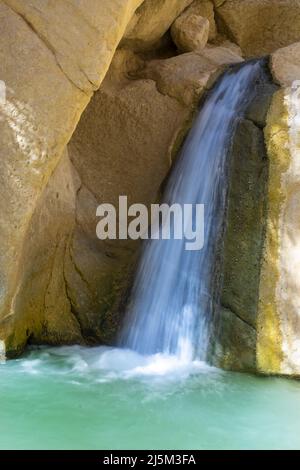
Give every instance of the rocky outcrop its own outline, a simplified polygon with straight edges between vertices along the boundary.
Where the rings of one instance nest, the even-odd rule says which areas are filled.
[[[300,80],[300,41],[287,47],[279,49],[271,55],[271,69],[275,82],[279,84],[284,87],[292,86],[294,82]]]
[[[176,20],[172,26],[171,30],[172,38],[177,47],[180,51],[187,52],[195,51],[203,49],[206,45],[208,40],[209,34],[209,21],[205,18],[193,14],[187,15],[182,15]]]
[[[193,0],[145,0],[141,6],[136,11],[126,30],[122,43],[122,47],[128,47],[134,50],[147,50],[159,46],[162,37],[169,29],[173,22],[187,6],[191,4]]]
[[[299,149],[300,89],[296,74],[298,57],[295,53],[298,43],[273,54],[271,61],[273,75],[279,83],[292,85],[275,92],[276,86],[268,83],[261,89],[257,99],[251,105],[243,122],[239,125],[232,148],[232,164],[227,225],[224,249],[223,286],[220,317],[215,321],[219,327],[215,335],[217,339],[214,352],[216,363],[228,369],[258,371],[264,374],[300,376],[299,333],[300,329],[299,270],[299,218],[300,196]]]
[[[90,341],[110,343],[114,338],[122,313],[119,305],[130,283],[131,276],[140,242],[126,241],[98,241],[96,235],[96,208],[101,203],[110,203],[117,207],[119,195],[128,195],[128,204],[139,203],[149,205],[159,198],[160,188],[171,167],[174,158],[190,125],[200,97],[219,75],[225,64],[243,60],[224,48],[212,48],[201,54],[184,54],[167,59],[146,60],[129,50],[119,49],[114,58],[109,71],[101,87],[84,113],[68,147],[71,160],[81,179],[81,187],[77,193],[76,214],[76,227],[70,245],[70,254],[66,266],[66,275],[68,294],[84,335]]]
[[[131,52],[119,50],[114,59],[109,72],[100,90],[95,95],[83,116],[69,145],[71,159],[81,179],[81,186],[77,196],[77,225],[71,243],[71,253],[67,266],[66,275],[69,295],[75,312],[84,326],[84,337],[107,343],[112,341],[119,323],[115,306],[123,292],[128,286],[130,273],[133,267],[139,243],[130,241],[98,241],[96,235],[96,208],[101,203],[110,203],[117,207],[119,195],[127,195],[129,204],[138,203],[149,204],[157,199],[160,186],[170,168],[175,147],[179,145],[191,119],[192,109],[180,103],[175,99],[158,92],[155,81],[146,79],[132,79],[137,68],[141,66],[138,58]]]
[[[42,2],[35,0],[24,2],[20,0],[2,0],[0,4],[1,44],[0,54],[1,68],[1,78],[6,84],[6,101],[0,105],[0,133],[1,137],[0,158],[1,191],[0,206],[1,219],[0,244],[0,278],[1,282],[0,301],[0,339],[5,341],[7,351],[19,351],[31,335],[39,330],[39,319],[27,323],[27,314],[31,309],[32,300],[22,294],[25,284],[35,283],[38,273],[29,280],[29,275],[40,262],[33,257],[24,265],[24,257],[28,251],[27,236],[31,230],[35,231],[33,217],[39,201],[54,171],[86,105],[106,73],[115,50],[134,11],[142,3],[138,0],[127,1],[111,0],[96,2],[88,0],[84,3],[73,1]],[[62,273],[62,257],[55,260],[58,272]],[[43,246],[44,240],[36,239],[35,244]],[[40,295],[42,303],[45,296]],[[48,238],[49,244],[55,243]]]
[[[258,369],[263,372],[279,374],[300,375],[299,334],[300,329],[299,268],[299,215],[300,201],[299,184],[300,180],[299,165],[299,130],[298,125],[300,114],[299,86],[294,89],[288,88],[281,90],[275,95],[269,114],[265,133],[270,163],[268,191],[268,206],[266,240],[264,258],[260,283],[260,298],[258,322],[258,340],[257,355]]]
[[[69,146],[72,163],[62,155],[83,111],[105,76],[117,47],[131,18],[132,22],[125,35],[124,44],[144,49],[160,40],[176,18],[191,2],[140,1],[142,0],[90,2],[83,4],[74,1],[42,3],[38,0],[7,0],[0,2],[3,74],[1,78],[7,84],[7,101],[1,104],[1,231],[1,271],[0,340],[4,342],[7,354],[11,356],[19,353],[27,342],[57,344],[79,342],[110,342],[116,327],[116,308],[137,250],[136,244],[108,244],[95,240],[95,207],[102,201],[115,201],[116,195],[123,191],[139,202],[153,201],[190,124],[199,97],[218,75],[224,65],[241,59],[225,48],[205,49],[200,56],[194,55],[159,61],[160,54],[147,57],[123,50],[119,51],[100,92],[96,93]],[[170,83],[162,71],[169,68],[175,72]],[[187,70],[179,70],[188,63]],[[188,78],[188,69],[194,74]],[[173,53],[170,47],[167,57]]]
[[[215,21],[214,6],[213,2],[210,0],[194,0],[190,7],[185,11],[189,14],[192,14],[206,18],[209,22],[209,40],[212,41],[214,40],[217,34],[217,29]]]
[[[239,370],[256,371],[256,363],[257,322],[259,298],[259,284],[263,253],[264,248],[267,202],[268,161],[265,147],[263,129],[266,124],[266,117],[273,95],[277,88],[272,82],[266,71],[257,87],[257,97],[249,106],[245,117],[238,126],[234,139],[230,156],[231,164],[230,177],[229,200],[223,256],[223,267],[222,271],[223,287],[221,298],[221,310],[216,321],[218,329],[214,336],[218,338],[215,352],[218,364],[225,368]]]
[[[216,8],[216,15],[219,31],[227,36],[241,47],[246,56],[250,57],[272,53],[277,49],[283,47],[300,40],[300,5],[299,0],[214,0]]]
[[[225,47],[208,47],[197,53],[188,53],[162,60],[152,60],[146,63],[140,75],[146,78],[154,80],[159,91],[163,94],[175,98],[182,103],[191,107],[195,107],[203,93],[210,87],[224,69],[225,66],[239,63],[244,60],[238,55]]]

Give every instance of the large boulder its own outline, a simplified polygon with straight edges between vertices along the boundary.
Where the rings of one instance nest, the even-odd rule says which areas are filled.
[[[300,83],[279,90],[270,83],[264,86],[256,99],[250,106],[244,119],[240,123],[233,142],[228,214],[224,248],[223,283],[220,312],[214,337],[214,358],[217,364],[229,369],[255,371],[265,374],[300,376],[299,332],[300,328],[300,260],[299,255],[300,225],[300,171],[299,167],[300,153],[299,123],[300,119]]]
[[[196,107],[200,97],[212,84],[216,79],[224,70],[225,66],[239,63],[243,61],[241,57],[226,47],[213,47],[209,46],[199,52],[194,52],[183,54],[163,60],[154,60],[147,62],[144,68],[139,71],[140,76],[154,80],[158,89],[161,93],[175,98],[182,103],[191,107]]]
[[[284,48],[279,49],[271,55],[271,70],[275,81],[282,86],[285,87],[291,86],[294,82],[300,80],[300,41]]]
[[[145,0],[141,6],[136,11],[131,21],[128,26],[121,45],[136,50],[148,50],[159,44],[161,38],[168,30],[174,21],[186,7],[190,5],[193,0]]]
[[[179,50],[186,52],[200,50],[204,48],[208,40],[213,40],[216,36],[216,27],[214,15],[214,7],[212,2],[208,0],[195,0],[174,22],[171,28],[171,32],[172,38]]]
[[[128,240],[115,240],[99,241],[96,235],[96,207],[102,203],[109,203],[118,208],[119,195],[127,195],[129,204],[142,203],[148,205],[157,199],[161,184],[170,168],[173,156],[187,129],[192,110],[175,99],[159,92],[154,81],[146,79],[135,79],[134,72],[142,65],[132,52],[120,49],[116,54],[110,69],[100,89],[94,96],[89,106],[84,113],[68,147],[71,160],[81,179],[81,185],[77,194],[76,215],[77,225],[72,237],[66,262],[66,277],[69,298],[80,322],[84,336],[89,342],[93,341],[109,343],[114,339],[119,322],[118,317],[119,311],[116,307],[128,287],[139,243]]]
[[[207,19],[209,22],[209,41],[214,40],[217,34],[216,21],[215,23],[214,5],[211,0],[194,0],[192,4],[183,12],[183,14],[200,16]]]
[[[229,158],[231,162],[227,217],[223,251],[223,263],[219,263],[222,272],[223,286],[221,294],[221,308],[216,321],[214,335],[214,359],[219,366],[232,370],[257,371],[256,353],[257,341],[257,328],[260,293],[260,278],[264,249],[267,213],[267,202],[268,162],[264,139],[263,129],[266,124],[267,115],[273,95],[277,88],[272,82],[268,72],[264,72],[257,86],[257,96],[249,105],[245,117],[240,121],[235,134]]]
[[[249,57],[266,54],[273,52],[278,48],[283,47],[300,40],[300,2],[296,0],[215,0],[217,22],[220,30],[240,46],[245,54]]]
[[[206,18],[193,14],[180,16],[173,24],[171,30],[172,38],[177,47],[180,51],[187,52],[195,51],[203,49],[206,45],[208,40],[209,34],[209,22]]]
[[[269,160],[268,203],[266,234],[266,239],[260,285],[260,295],[258,325],[257,362],[259,371],[266,373],[294,375],[300,375],[299,333],[300,329],[300,276],[300,260],[299,256],[300,248],[299,242],[300,238],[300,172],[299,168],[300,150],[299,127],[300,111],[299,86],[294,89],[286,88],[279,91],[274,97],[268,117],[265,133]]]
[[[87,104],[94,90],[98,88],[108,68],[117,46],[132,15],[141,2],[140,0],[104,0],[100,2],[89,0],[83,2],[58,0],[54,2],[45,2],[41,0],[8,0],[0,2],[0,18],[1,46],[0,50],[1,78],[6,84],[6,101],[0,103],[0,171],[1,185],[0,208],[1,219],[0,240],[0,339],[4,342],[8,353],[20,351],[27,340],[41,330],[37,317],[31,322],[27,322],[32,299],[23,295],[25,282],[28,286],[38,278],[38,273],[33,269],[40,264],[34,256],[24,262],[27,250],[27,241],[30,231],[35,230],[34,216],[39,201]],[[59,255],[55,260],[55,269],[62,273],[63,257]],[[36,249],[44,243],[42,231],[41,236],[35,239]],[[35,306],[35,311],[43,309],[44,299],[42,293],[39,297],[43,303],[40,307]],[[62,225],[65,221],[57,210]],[[52,269],[49,264],[49,277]]]
[[[125,297],[140,244],[131,240],[99,241],[96,236],[96,207],[102,203],[110,203],[118,206],[118,195],[128,195],[128,204],[139,203],[150,204],[159,199],[161,186],[188,130],[200,97],[206,87],[210,86],[222,70],[226,62],[242,60],[230,52],[212,50],[213,61],[192,53],[168,59],[144,61],[137,55],[125,49],[118,49],[109,71],[99,91],[95,94],[83,115],[68,147],[71,160],[81,180],[80,188],[77,192],[76,213],[77,224],[68,247],[65,269],[68,296],[71,301],[72,309],[79,321],[83,335],[90,342],[112,342],[120,323],[120,316],[123,312],[120,303]]]

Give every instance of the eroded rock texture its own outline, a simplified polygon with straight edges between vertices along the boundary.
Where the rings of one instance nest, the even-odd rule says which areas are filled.
[[[275,94],[269,113],[265,133],[270,164],[268,190],[268,205],[265,252],[260,282],[260,299],[258,323],[258,342],[257,353],[258,369],[263,372],[293,375],[300,376],[300,354],[299,333],[300,327],[299,270],[300,264],[299,229],[300,187],[299,156],[299,127],[300,107],[299,86],[294,88],[285,88]]]
[[[203,54],[185,54],[166,59],[146,60],[131,51],[119,49],[114,58],[107,76],[82,117],[69,145],[69,154],[81,180],[81,186],[77,194],[76,213],[76,227],[70,247],[70,256],[67,266],[67,278],[68,290],[74,310],[88,334],[83,335],[98,341],[111,342],[114,338],[122,316],[120,302],[128,287],[140,242],[118,240],[101,242],[96,237],[96,208],[101,203],[110,203],[117,207],[119,195],[128,195],[128,204],[139,203],[149,205],[158,200],[161,186],[171,167],[172,162],[191,123],[199,99],[207,87],[212,84],[226,63],[242,61],[240,57],[224,48],[212,48]]]
[[[0,336],[5,342],[7,351],[21,350],[28,338],[39,331],[39,319],[37,313],[34,323],[27,323],[27,312],[33,311],[27,296],[21,297],[25,283],[29,282],[27,277],[40,262],[33,257],[24,264],[24,256],[28,250],[26,239],[30,230],[35,231],[33,217],[41,196],[47,185],[77,124],[83,110],[88,103],[93,91],[99,86],[108,68],[115,50],[135,9],[142,2],[138,1],[109,0],[98,2],[88,0],[83,2],[59,0],[55,2],[6,0],[0,2],[0,18],[1,46],[0,50],[1,76],[7,87],[6,102],[1,104],[0,133],[1,137],[0,160],[1,193],[0,204],[1,222],[0,239]],[[57,263],[57,275],[61,276],[63,265],[61,259]],[[46,240],[40,239],[34,243],[42,245]],[[48,240],[50,246],[53,242],[50,232]],[[60,223],[54,219],[53,224]],[[59,222],[63,225],[64,218]]]
[[[191,4],[193,0],[145,0],[141,6],[136,11],[131,21],[128,26],[121,44],[136,50],[148,50],[157,47],[165,33],[168,31],[173,22],[187,6]]]
[[[160,185],[165,176],[191,122],[199,97],[220,70],[218,65],[227,63],[227,59],[199,60],[209,65],[208,70],[200,69],[187,84],[187,74],[181,70],[180,61],[172,65],[177,89],[172,92],[172,84],[166,84],[163,92],[158,85],[160,71],[154,60],[174,55],[175,48],[168,43],[166,51],[142,57],[125,50],[118,52],[101,91],[95,95],[70,145],[71,162],[62,156],[83,111],[105,76],[120,40],[125,34],[124,45],[148,50],[148,44],[158,44],[175,19],[191,2],[140,0],[45,2],[41,0],[7,0],[0,2],[1,30],[1,78],[7,84],[7,101],[1,108],[1,249],[0,339],[4,341],[8,356],[18,354],[27,342],[58,344],[78,342],[110,342],[116,327],[116,303],[128,281],[126,273],[131,268],[136,250],[130,243],[103,244],[95,239],[95,208],[99,202],[114,202],[122,191],[134,200],[150,203],[156,199]],[[185,62],[191,71],[198,56],[190,56]]]
[[[296,0],[214,0],[216,8],[216,13],[217,23],[220,31],[226,35],[239,45],[247,57],[259,56],[270,53],[281,47],[286,46],[300,40],[300,2]]]
[[[293,83],[300,80],[300,41],[289,46],[279,49],[271,55],[271,68],[273,76],[275,81],[283,87],[288,87],[293,85]]]
[[[240,370],[256,370],[256,346],[258,307],[260,294],[259,283],[265,239],[267,202],[268,162],[263,130],[266,124],[266,118],[273,94],[277,89],[266,70],[257,86],[257,97],[250,105],[244,118],[238,126],[232,146],[230,158],[231,162],[229,196],[229,200],[223,256],[223,288],[221,298],[221,309],[216,322],[219,329],[216,335],[219,339],[216,348],[216,353],[222,367]]]

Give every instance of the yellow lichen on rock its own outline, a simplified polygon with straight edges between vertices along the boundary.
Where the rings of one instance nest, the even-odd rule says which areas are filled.
[[[259,305],[257,323],[257,369],[264,373],[277,374],[282,372],[281,366],[283,358],[282,347],[282,331],[278,300],[278,287],[280,279],[280,264],[282,212],[286,197],[284,183],[284,177],[290,165],[288,111],[285,101],[285,91],[281,90],[275,94],[268,116],[265,136],[269,160],[268,204],[266,236],[259,292]]]

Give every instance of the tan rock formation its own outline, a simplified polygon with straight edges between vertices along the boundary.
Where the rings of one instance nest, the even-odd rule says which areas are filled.
[[[194,54],[186,54],[169,59],[143,62],[139,56],[127,50],[119,49],[114,58],[107,76],[82,117],[69,145],[69,153],[81,179],[81,187],[77,194],[76,215],[77,224],[71,244],[65,270],[69,297],[85,337],[92,341],[111,342],[119,324],[119,301],[129,284],[130,274],[136,258],[139,242],[125,241],[99,241],[96,237],[96,207],[101,203],[111,203],[118,207],[118,197],[123,194],[128,196],[128,204],[137,203],[149,204],[157,200],[161,185],[169,170],[173,159],[178,150],[190,124],[195,107],[211,75],[218,77],[218,67],[230,61],[241,59],[225,51],[213,62]]]
[[[193,14],[206,18],[209,22],[209,40],[213,40],[216,37],[217,31],[215,20],[214,11],[214,6],[211,0],[194,0],[192,4],[186,9],[186,13],[189,14]]]
[[[283,87],[287,87],[292,85],[294,81],[300,80],[300,41],[284,48],[282,48],[273,53],[271,57],[271,70],[275,81]]]
[[[282,90],[275,95],[268,117],[266,132],[266,138],[270,165],[268,189],[268,206],[267,229],[263,269],[260,282],[260,300],[258,322],[258,335],[257,358],[259,370],[265,373],[300,375],[299,333],[300,329],[300,280],[299,276],[300,268],[300,229],[299,225],[300,215],[300,208],[299,131],[298,124],[300,116],[299,86],[294,89],[287,88]]]
[[[189,125],[196,100],[203,88],[194,91],[188,105],[177,97],[171,97],[172,92],[161,93],[155,81],[139,74],[144,68],[143,59],[128,53],[118,52],[105,85],[91,104],[90,112],[83,118],[70,147],[72,159],[79,173],[80,179],[66,157],[61,161],[62,154],[78,122],[80,115],[105,75],[118,44],[135,9],[141,4],[140,0],[125,1],[79,2],[58,0],[54,3],[37,0],[2,0],[0,4],[1,36],[4,45],[0,53],[3,73],[1,78],[7,84],[7,101],[1,104],[1,196],[0,201],[1,223],[1,248],[0,341],[4,341],[8,355],[18,354],[28,340],[55,344],[86,341],[109,341],[112,335],[114,302],[123,288],[121,278],[126,280],[123,269],[130,267],[136,247],[104,244],[95,240],[95,208],[98,203],[116,196],[122,190],[141,201],[153,200]],[[168,18],[157,30],[161,36],[188,3],[174,2]],[[109,176],[106,187],[99,185],[105,171]],[[146,176],[137,182],[143,171]],[[42,213],[47,217],[43,226]],[[86,151],[86,162],[81,158]],[[99,147],[103,153],[98,157]]]
[[[21,255],[19,276],[21,281],[14,301],[12,318],[4,319],[1,325],[5,329],[7,319],[12,322],[9,326],[13,326],[10,335],[5,338],[7,353],[11,355],[17,354],[28,340],[39,344],[44,343],[56,345],[62,344],[79,343],[83,341],[79,324],[77,318],[73,315],[70,302],[67,296],[63,266],[69,243],[70,235],[74,229],[75,221],[75,208],[76,194],[79,187],[79,181],[65,151],[65,154],[52,175],[45,189],[38,200],[24,239],[24,248]]]
[[[175,98],[185,105],[191,106],[195,106],[200,97],[206,89],[210,87],[212,83],[223,70],[225,65],[238,63],[244,61],[241,57],[234,53],[229,49],[221,47],[208,47],[198,53],[190,53],[182,54],[178,56],[163,60],[156,60],[150,61],[146,64],[145,68],[140,71],[138,75],[155,80],[158,90],[162,93]]]
[[[174,99],[159,92],[154,81],[146,79],[132,79],[135,69],[141,64],[131,51],[119,50],[116,54],[109,72],[100,89],[95,95],[80,122],[69,145],[69,150],[72,161],[77,170],[82,182],[77,199],[77,227],[71,245],[71,254],[66,273],[69,295],[84,331],[90,330],[90,335],[100,341],[110,342],[118,324],[114,311],[114,305],[128,284],[128,280],[139,244],[131,241],[99,241],[96,236],[96,207],[102,203],[110,203],[117,207],[119,195],[128,195],[128,204],[139,203],[149,204],[157,199],[161,183],[170,169],[174,148],[182,139],[191,118],[192,109],[184,106]]]
[[[205,47],[207,43],[209,35],[209,22],[206,18],[193,14],[180,16],[173,24],[171,30],[172,39],[176,45],[179,50],[184,52],[199,51]]]
[[[145,50],[150,49],[156,45],[171,26],[173,22],[187,6],[191,4],[193,0],[145,0],[141,6],[136,11],[134,16],[129,24],[122,42],[122,46],[130,47],[135,50]]]
[[[99,241],[96,237],[96,206],[104,201],[116,204],[119,194],[129,195],[128,203],[139,202],[149,204],[158,198],[165,177],[190,125],[200,97],[212,84],[227,65],[242,61],[237,46],[227,43],[218,47],[205,44],[208,37],[217,45],[227,37],[237,43],[248,56],[273,52],[276,48],[289,45],[273,53],[271,60],[273,76],[278,83],[286,87],[299,79],[299,43],[289,44],[300,39],[300,6],[297,0],[214,0],[217,21],[223,35],[217,37],[212,2],[208,0],[101,0],[57,0],[51,3],[40,0],[0,0],[1,79],[6,83],[6,101],[0,101],[0,225],[0,356],[19,354],[26,342],[58,344],[111,342],[119,325],[120,303],[125,295],[140,243],[121,241]],[[236,160],[229,215],[232,221],[226,242],[227,261],[222,299],[223,336],[218,344],[217,358],[225,368],[259,370],[264,373],[300,374],[299,341],[300,282],[299,250],[299,146],[298,127],[300,111],[298,90],[295,84],[277,94],[270,110],[265,134],[270,162],[266,219],[266,243],[262,246],[263,181],[266,164],[262,135],[268,102],[253,103],[240,127],[234,144],[236,158],[245,153],[247,161]],[[169,30],[173,23],[173,36],[180,49],[196,51],[174,56]],[[180,23],[188,42],[176,39],[174,31]],[[244,209],[243,234],[238,234],[234,227]],[[205,37],[199,38],[201,16],[205,21]],[[157,52],[165,35],[167,47]],[[231,255],[238,245],[240,253],[234,259]],[[123,49],[116,50],[124,34]],[[128,47],[143,52],[134,54]],[[91,98],[90,104],[77,124]]]
[[[230,159],[231,164],[227,219],[223,251],[223,263],[218,263],[222,268],[223,286],[221,296],[221,307],[216,324],[216,330],[213,336],[216,344],[214,353],[219,366],[230,370],[257,371],[256,351],[257,347],[257,329],[259,305],[261,268],[264,256],[264,250],[268,201],[268,176],[269,166],[264,139],[263,129],[266,124],[267,115],[274,93],[278,88],[271,81],[267,69],[261,76],[257,86],[257,96],[250,104],[244,117],[239,123],[233,142]]]
[[[300,4],[298,0],[227,0],[225,1],[215,0],[216,10],[216,16],[219,30],[224,33],[241,47],[244,53],[249,57],[271,53],[277,49],[283,47],[300,40]]]
[[[105,74],[115,50],[135,9],[141,2],[137,0],[128,1],[112,0],[97,2],[92,0],[44,2],[40,0],[30,0],[26,2],[15,0],[0,1],[0,16],[1,46],[0,50],[1,76],[7,87],[6,102],[0,104],[0,133],[1,137],[0,158],[1,191],[0,206],[1,219],[0,242],[0,277],[1,281],[0,304],[0,339],[5,341],[7,350],[15,351],[26,342],[26,329],[29,337],[40,328],[32,323],[28,329],[24,318],[31,304],[21,300],[20,294],[27,277],[37,262],[33,257],[24,267],[23,256],[27,249],[26,242],[28,233],[32,228],[32,220],[38,201],[66,146],[84,108],[87,104],[94,89],[98,87]],[[58,268],[62,272],[62,258]]]

